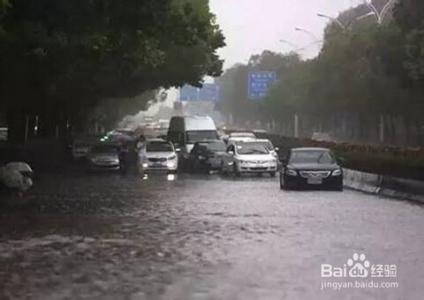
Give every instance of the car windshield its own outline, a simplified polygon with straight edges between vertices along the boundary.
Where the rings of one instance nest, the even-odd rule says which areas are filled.
[[[203,148],[206,150],[214,152],[225,152],[226,148],[226,147],[225,143],[221,142],[211,142],[213,143],[209,143],[201,144],[202,148]]]
[[[269,141],[256,141],[258,142],[254,142],[251,144],[261,145],[265,147],[269,150],[272,151],[274,150],[274,148],[273,144]]]
[[[241,144],[237,145],[237,153],[241,155],[246,155],[265,154],[269,154],[269,150],[263,145],[256,143],[243,143],[245,144]]]
[[[146,151],[149,152],[172,152],[174,151],[172,146],[170,143],[166,142],[149,142],[146,147]]]
[[[335,163],[335,160],[331,152],[327,151],[313,150],[315,151],[307,150],[309,151],[304,150],[306,151],[293,151],[290,157],[290,158],[289,162],[293,164],[331,164]]]
[[[208,131],[187,131],[186,136],[187,134],[187,142],[189,143],[193,143],[203,141],[214,140],[218,139],[218,136],[216,131],[212,130]]]

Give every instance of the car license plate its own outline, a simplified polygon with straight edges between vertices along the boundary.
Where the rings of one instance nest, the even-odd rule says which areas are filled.
[[[308,178],[307,181],[308,184],[313,185],[321,185],[323,182],[324,181],[320,178]]]
[[[162,166],[162,164],[160,163],[154,163],[153,162],[152,167],[157,168],[163,167]]]

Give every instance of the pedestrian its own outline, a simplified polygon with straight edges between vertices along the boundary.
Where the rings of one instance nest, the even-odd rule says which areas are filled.
[[[128,146],[126,143],[122,143],[120,146],[119,151],[119,155],[120,169],[122,173],[126,173],[128,170],[128,161],[129,151]]]
[[[146,139],[144,135],[140,135],[138,139],[136,147],[137,147],[137,150],[141,149],[145,147]]]

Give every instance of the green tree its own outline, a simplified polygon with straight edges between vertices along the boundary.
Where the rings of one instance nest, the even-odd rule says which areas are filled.
[[[208,1],[139,0],[117,1],[94,0],[90,1],[81,0],[69,1],[45,0],[14,0],[2,21],[5,34],[1,37],[0,54],[0,97],[5,100],[12,129],[20,126],[13,126],[23,114],[39,116],[47,135],[59,123],[70,120],[77,124],[100,99],[133,97],[145,91],[162,87],[179,86],[185,83],[200,85],[205,75],[215,76],[221,74],[222,64],[215,51],[224,45],[224,38],[209,10]]]
[[[403,0],[398,2],[394,10],[394,17],[402,32],[406,38],[405,51],[406,55],[405,66],[409,73],[411,79],[422,83],[424,78],[424,2],[417,0]]]
[[[294,53],[285,55],[265,50],[261,55],[252,55],[247,65],[239,64],[227,70],[217,81],[221,86],[222,100],[219,106],[220,110],[225,113],[233,115],[235,123],[242,124],[247,121],[263,120],[266,116],[266,108],[261,101],[252,101],[248,99],[248,73],[251,71],[276,71],[278,77],[282,76],[292,68],[300,63],[300,59],[298,55]]]

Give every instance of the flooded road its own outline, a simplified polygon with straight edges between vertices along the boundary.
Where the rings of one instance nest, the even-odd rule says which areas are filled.
[[[316,191],[296,192],[280,191],[277,179],[265,177],[227,178],[216,175],[180,175],[171,182],[165,177],[150,177],[147,181],[132,175],[124,176],[109,174],[75,174],[41,178],[34,193],[33,204],[24,211],[0,215],[0,299],[348,299],[421,299],[424,292],[424,255],[424,207],[406,202],[384,199],[351,191],[339,192]],[[321,278],[321,264],[344,266],[354,253],[364,253],[371,264],[397,265],[396,277],[374,279],[380,281],[397,282],[398,286],[389,288],[369,288],[323,289],[322,285],[328,278]],[[336,278],[340,282],[347,278]]]

